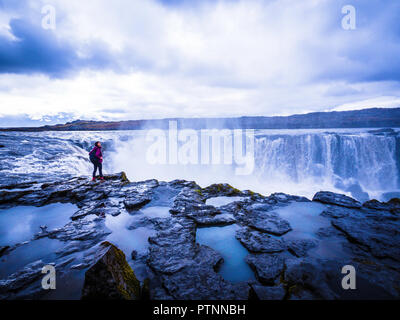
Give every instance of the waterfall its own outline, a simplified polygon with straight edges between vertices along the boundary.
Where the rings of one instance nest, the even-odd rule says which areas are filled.
[[[308,133],[295,135],[264,135],[257,138],[256,143],[256,171],[259,178],[265,181],[283,181],[301,184],[306,182],[318,185],[329,185],[342,190],[358,184],[362,190],[372,193],[387,190],[394,190],[398,188],[396,153],[396,140],[394,136],[380,136],[366,133],[350,134],[326,133]]]
[[[266,195],[276,192],[283,192],[312,198],[315,193],[322,190],[344,193],[363,201],[373,198],[380,200],[387,200],[391,197],[399,197],[400,149],[400,137],[397,131],[388,129],[371,131],[367,129],[331,129],[330,133],[319,129],[305,130],[256,130],[254,144],[254,169],[251,174],[242,176],[235,174],[235,164],[202,164],[192,165],[176,164],[152,165],[145,157],[150,144],[146,139],[147,131],[81,132],[9,133],[1,135],[1,143],[7,147],[0,149],[0,153],[3,160],[0,164],[0,185],[30,180],[45,181],[50,177],[59,179],[81,175],[90,175],[92,168],[88,158],[88,152],[96,140],[102,141],[105,156],[104,173],[125,171],[133,182],[153,178],[164,181],[183,179],[196,181],[201,187],[216,183],[229,183],[242,190],[249,189]]]

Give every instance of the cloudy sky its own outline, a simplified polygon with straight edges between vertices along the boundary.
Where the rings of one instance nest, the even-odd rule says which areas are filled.
[[[394,0],[177,0],[0,0],[0,126],[33,125],[64,122],[77,119],[109,120],[178,117],[219,117],[249,115],[285,115],[318,111],[362,109],[368,107],[400,107],[400,1]],[[346,30],[342,27],[343,5],[354,5],[356,16],[356,30]],[[43,22],[49,22],[48,11],[41,11],[46,4],[55,8],[55,28],[43,28]]]

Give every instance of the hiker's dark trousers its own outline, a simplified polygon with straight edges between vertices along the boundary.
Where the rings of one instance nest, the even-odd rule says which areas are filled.
[[[103,177],[102,170],[102,163],[98,160],[92,160],[93,166],[94,164],[93,178],[97,177],[96,176],[96,172],[98,168],[100,176],[101,177]]]

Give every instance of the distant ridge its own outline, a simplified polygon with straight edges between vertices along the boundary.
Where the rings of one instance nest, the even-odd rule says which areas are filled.
[[[174,120],[178,122],[178,128],[190,128],[194,129],[215,128],[223,128],[234,129],[238,128],[267,129],[290,129],[335,128],[365,128],[388,127],[400,127],[400,108],[372,108],[363,110],[347,111],[319,112],[304,114],[300,114],[288,116],[278,116],[268,117],[260,116],[229,118],[176,118],[144,120],[110,121],[111,122],[101,121],[79,120],[71,122],[49,126],[33,127],[0,128],[0,131],[22,131],[29,132],[52,131],[98,131],[121,130],[135,130],[156,128],[163,129],[167,129],[169,125],[169,121]]]

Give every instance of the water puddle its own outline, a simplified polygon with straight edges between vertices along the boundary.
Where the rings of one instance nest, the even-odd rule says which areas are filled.
[[[294,238],[298,239],[299,238],[305,239],[306,238],[316,238],[316,233],[320,227],[326,227],[330,226],[330,220],[320,215],[326,207],[322,204],[313,202],[293,202],[287,206],[274,210],[282,218],[289,222],[293,230],[284,236],[284,238],[289,239]]]
[[[241,201],[245,199],[245,197],[241,197],[237,196],[233,197],[223,196],[218,196],[220,197],[215,197],[207,199],[206,201],[206,205],[211,205],[215,207],[219,207],[224,206],[230,203],[237,201]]]
[[[171,207],[173,204],[175,197],[179,194],[180,190],[181,189],[176,189],[168,185],[164,185],[166,186],[159,186],[154,189],[153,188],[152,197],[152,205],[156,205],[160,206]]]
[[[171,216],[170,211],[169,213],[170,207],[160,206],[153,206],[151,207],[147,207],[143,209],[140,210],[141,213],[150,218],[167,218]]]
[[[342,245],[344,240],[336,236],[333,236],[321,239],[316,235],[317,231],[321,228],[331,227],[331,224],[329,219],[320,215],[324,211],[325,207],[323,204],[314,202],[294,202],[285,207],[275,210],[281,217],[289,222],[293,230],[283,236],[282,238],[287,240],[296,239],[314,239],[318,240],[318,246],[309,250],[308,255],[319,258],[328,259],[343,258],[348,256]]]
[[[108,236],[106,240],[114,244],[126,254],[127,260],[131,260],[131,254],[133,250],[137,251],[139,253],[146,253],[148,246],[148,238],[156,233],[151,226],[139,227],[131,230],[127,228],[136,220],[142,216],[142,214],[131,215],[125,211],[119,215],[115,217],[107,214],[105,221],[105,226],[113,232]]]
[[[0,279],[5,279],[10,275],[21,269],[28,264],[34,262],[38,260],[42,260],[46,264],[51,263],[55,261],[56,251],[62,247],[64,243],[55,239],[43,238],[20,246],[6,255],[0,258]]]
[[[218,227],[211,227],[197,228],[196,241],[201,244],[209,246],[220,253],[224,259],[224,261],[220,268],[219,273],[224,279],[236,283],[234,282],[246,281],[255,278],[254,274],[248,265],[245,261],[245,258],[249,253],[240,243],[235,237],[235,233],[238,228],[237,224],[228,226]]]
[[[25,206],[20,206],[8,209],[0,210],[0,245],[11,245],[30,240],[36,233],[40,232],[40,226],[46,225],[49,230],[62,227],[70,221],[70,217],[79,209],[75,205],[71,204],[55,203],[41,207]]]
[[[47,294],[42,298],[45,300],[80,300],[84,283],[85,277],[85,273],[87,269],[79,270],[74,270],[70,269],[67,273],[63,273],[57,276],[57,290],[49,290]]]

